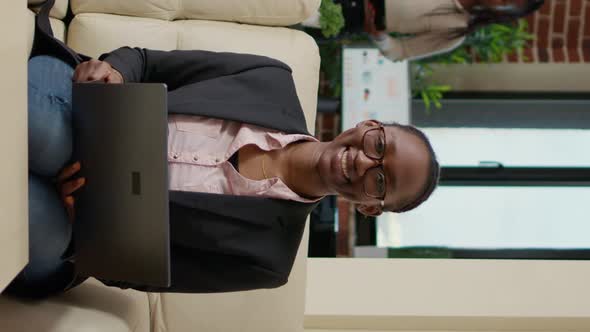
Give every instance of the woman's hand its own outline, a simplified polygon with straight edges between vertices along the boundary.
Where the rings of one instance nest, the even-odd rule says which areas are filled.
[[[73,81],[80,83],[89,82],[103,82],[113,84],[120,84],[124,82],[122,75],[116,70],[107,62],[94,59],[88,61],[80,63],[76,68],[73,77]]]
[[[72,222],[75,220],[75,210],[74,208],[75,200],[73,196],[73,193],[80,189],[85,183],[85,178],[81,177],[82,178],[71,179],[80,170],[81,166],[80,162],[75,162],[74,164],[66,166],[59,174],[57,180],[58,190],[60,194],[61,199],[66,209],[69,221]]]

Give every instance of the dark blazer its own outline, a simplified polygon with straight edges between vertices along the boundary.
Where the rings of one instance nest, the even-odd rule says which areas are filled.
[[[154,292],[224,292],[279,287],[287,282],[305,227],[306,218],[315,205],[282,200],[252,197],[170,191],[170,211],[172,287],[159,288],[120,282],[102,280],[108,285]],[[151,82],[166,83],[169,89],[168,110],[170,114],[190,114],[243,122],[281,131],[287,133],[307,134],[306,123],[295,89],[290,68],[282,62],[270,58],[253,55],[199,51],[177,51],[167,52],[125,47],[99,57],[109,63],[122,74],[126,82]],[[87,58],[76,53],[50,36],[38,18],[37,31],[33,55],[46,54],[54,55],[74,66]]]

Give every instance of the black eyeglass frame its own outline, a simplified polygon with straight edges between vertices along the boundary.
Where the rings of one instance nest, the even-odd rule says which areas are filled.
[[[387,178],[385,175],[385,170],[383,166],[383,162],[387,148],[387,143],[384,126],[379,122],[378,127],[372,128],[367,129],[363,134],[362,141],[363,151],[367,157],[378,162],[379,163],[370,169],[381,167],[383,175],[384,183],[384,188],[387,188]],[[383,152],[381,156],[374,156],[367,154],[365,146],[365,140],[368,133],[376,130],[380,130],[383,138]],[[365,179],[363,179],[363,185],[364,193],[367,197],[380,200],[381,208],[384,208],[385,203],[384,203],[386,195],[386,189],[382,196],[378,196],[374,195],[368,193],[366,189]]]

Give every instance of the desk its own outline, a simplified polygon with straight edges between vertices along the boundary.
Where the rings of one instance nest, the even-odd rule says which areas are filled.
[[[30,22],[25,1],[7,1],[2,4],[3,14],[0,24],[0,85],[0,149],[0,155],[2,159],[0,166],[0,291],[4,289],[28,261],[28,204],[27,200],[28,192],[27,179],[28,169],[27,136],[27,73],[26,69],[28,53],[27,46],[28,23]]]

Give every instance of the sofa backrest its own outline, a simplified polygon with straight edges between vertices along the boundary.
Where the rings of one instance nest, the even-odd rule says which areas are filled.
[[[50,13],[50,17],[57,19],[62,19],[66,16],[68,9],[69,4],[68,0],[55,0],[54,5]],[[47,0],[27,0],[27,4],[30,9],[37,11],[38,7]]]
[[[309,131],[314,132],[315,115],[317,99],[317,86],[319,78],[319,52],[313,39],[302,32],[288,28],[255,26],[235,23],[195,20],[166,21],[157,19],[126,17],[104,14],[78,14],[68,27],[67,42],[69,46],[81,53],[94,57],[122,46],[142,47],[161,50],[188,49],[201,49],[215,51],[225,51],[265,55],[286,62],[292,69],[298,95],[305,112]]]
[[[211,0],[86,0],[71,0],[72,9],[75,14],[90,13],[103,13],[169,20],[191,19],[227,21],[272,26],[287,26],[299,23],[307,18],[318,9],[321,0],[223,0],[219,1]]]

